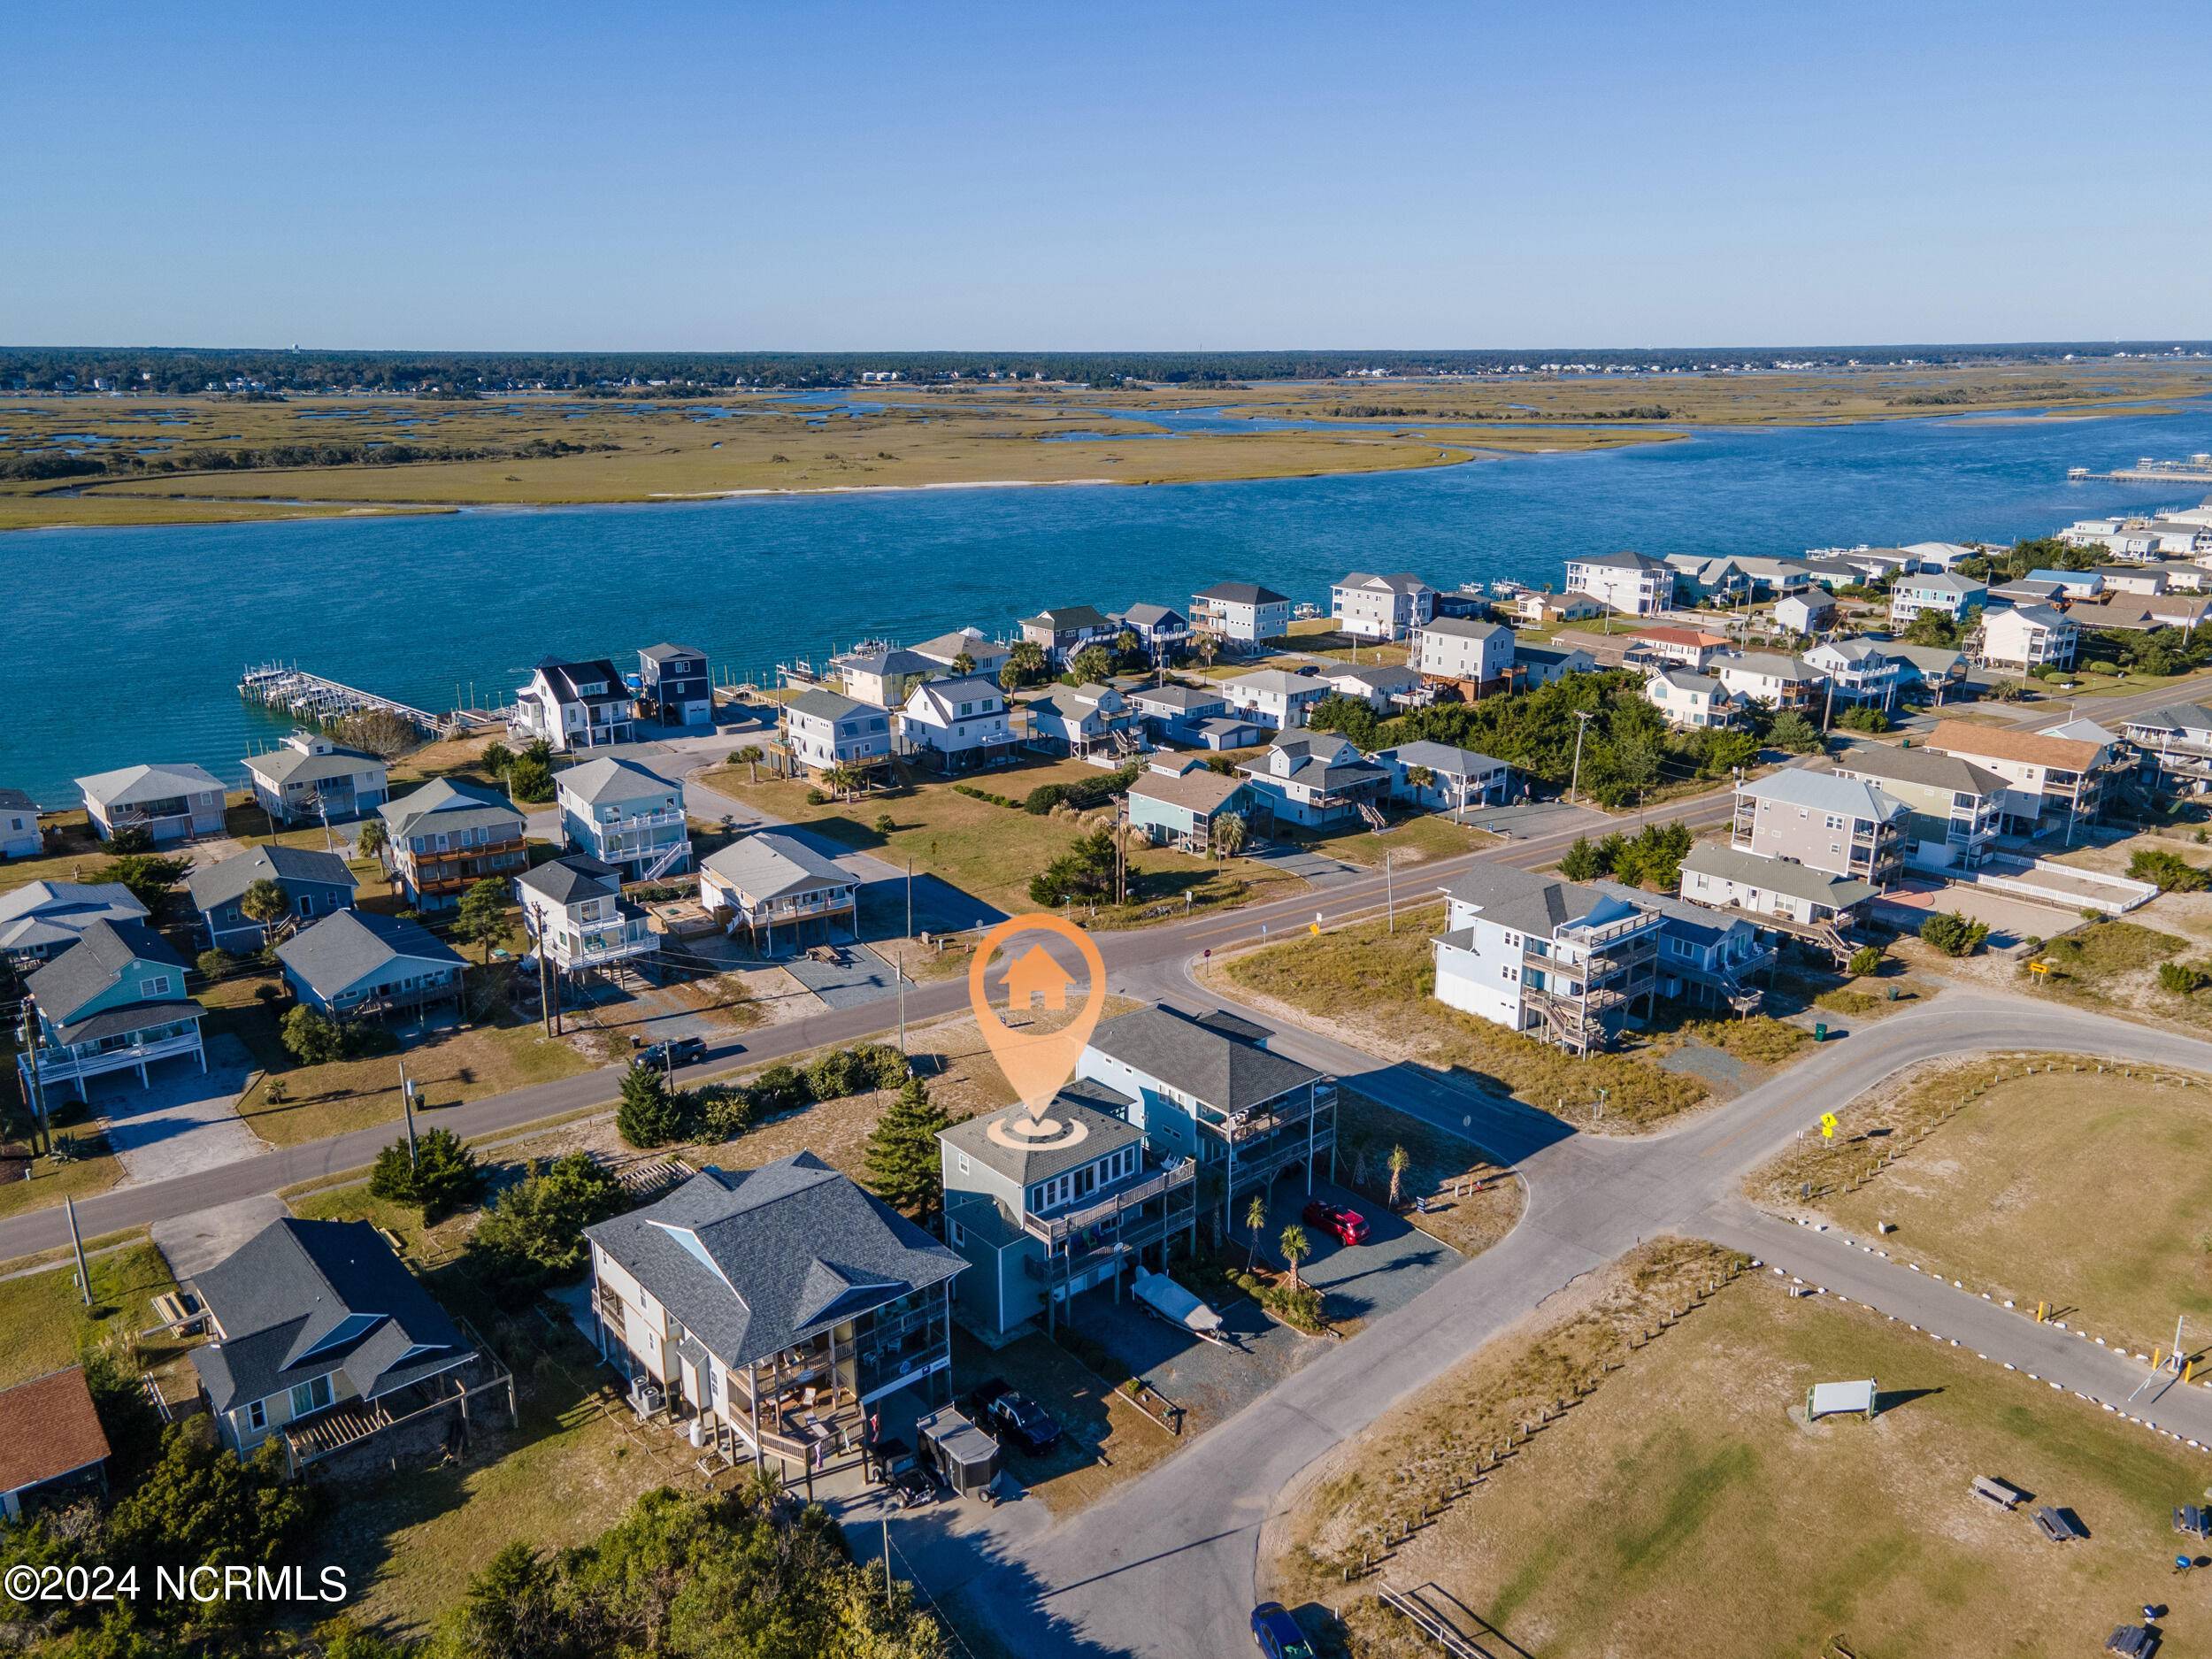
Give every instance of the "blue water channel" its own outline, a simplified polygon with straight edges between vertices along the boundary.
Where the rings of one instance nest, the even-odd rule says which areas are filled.
[[[1325,606],[1327,584],[1348,569],[1411,569],[1442,585],[1505,577],[1555,583],[1566,556],[1594,550],[1792,554],[1810,547],[2041,534],[2082,515],[2193,503],[2203,488],[2067,480],[2066,471],[2212,450],[2212,399],[2172,414],[2093,419],[1955,418],[1826,428],[1709,429],[1680,442],[1596,453],[1522,457],[1383,475],[1170,486],[1014,488],[786,495],[614,508],[480,511],[419,518],[16,533],[0,539],[0,782],[65,804],[73,777],[143,761],[195,761],[232,779],[249,748],[281,732],[234,693],[242,666],[272,657],[434,710],[467,697],[501,704],[541,655],[607,655],[633,669],[638,646],[672,637],[744,673],[876,635],[914,641],[967,623],[996,634],[1048,603],[1174,603],[1220,579],[1257,580]],[[1227,417],[1188,411],[1144,419],[1175,428]]]

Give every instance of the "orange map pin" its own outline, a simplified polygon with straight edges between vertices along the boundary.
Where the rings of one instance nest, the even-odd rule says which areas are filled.
[[[969,969],[970,1000],[981,1033],[995,1061],[1026,1110],[1016,1128],[1042,1130],[1038,1115],[1072,1074],[1102,1010],[1106,979],[1100,952],[1083,929],[1060,917],[1042,912],[1010,918],[992,929],[978,945]],[[987,972],[995,950],[1004,941],[1032,933],[1053,935],[1074,944],[1088,970],[1088,986],[1076,1017],[1056,1029],[1042,1032],[1009,1026],[992,1005]],[[1009,949],[1010,963],[1002,975],[1009,1011],[1066,1008],[1074,979],[1040,941],[1018,952]]]

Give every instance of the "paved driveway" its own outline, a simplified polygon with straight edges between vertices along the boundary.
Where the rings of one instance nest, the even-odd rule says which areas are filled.
[[[1374,872],[1317,851],[1283,843],[1268,843],[1244,855],[1249,858],[1300,877],[1317,888],[1338,885]]]
[[[1225,1348],[1191,1337],[1151,1313],[1125,1288],[1118,1307],[1110,1289],[1093,1290],[1076,1299],[1073,1326],[1105,1344],[1123,1363],[1192,1413],[1190,1429],[1201,1432],[1234,1415],[1292,1373],[1336,1346],[1333,1339],[1309,1337],[1268,1317],[1250,1298],[1227,1293],[1211,1297],[1235,1346]],[[1315,1227],[1305,1228],[1314,1252],[1302,1266],[1302,1278],[1324,1290],[1331,1313],[1341,1323],[1366,1322],[1402,1306],[1464,1260],[1458,1253],[1371,1203],[1323,1181],[1314,1195],[1353,1206],[1369,1218],[1371,1237],[1360,1246],[1343,1247]],[[1261,1248],[1263,1260],[1280,1265],[1277,1241],[1284,1227],[1299,1220],[1307,1194],[1295,1178],[1278,1182]]]
[[[250,1056],[235,1038],[217,1035],[206,1041],[207,1069],[204,1074],[190,1059],[164,1061],[150,1069],[150,1087],[140,1088],[135,1072],[115,1073],[93,1086],[92,1106],[130,1181],[150,1181],[199,1171],[253,1156],[266,1148],[238,1117],[234,1107],[253,1069]]]
[[[803,954],[780,961],[788,973],[828,1006],[834,1009],[850,1008],[897,995],[897,981],[893,965],[864,945],[845,941],[839,946],[841,960],[835,963],[818,962]]]

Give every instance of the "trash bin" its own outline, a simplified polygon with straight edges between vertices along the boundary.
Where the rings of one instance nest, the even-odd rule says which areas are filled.
[[[1813,1039],[1816,1043],[1824,1042],[1827,1040],[1828,1033],[1828,1027],[1824,1022],[1817,1022],[1814,1029]]]

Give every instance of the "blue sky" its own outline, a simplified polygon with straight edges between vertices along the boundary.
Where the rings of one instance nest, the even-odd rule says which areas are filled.
[[[1713,344],[2212,336],[2212,104],[2186,79],[2212,49],[2212,5],[257,5],[206,4],[37,6],[12,13],[0,121],[0,339],[9,342],[536,349],[1186,348]]]

